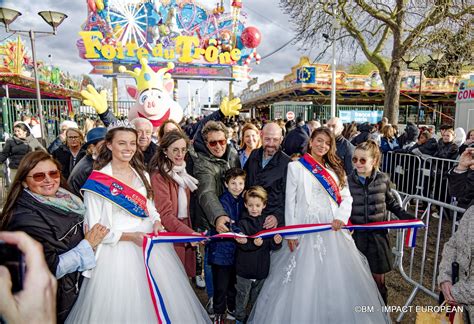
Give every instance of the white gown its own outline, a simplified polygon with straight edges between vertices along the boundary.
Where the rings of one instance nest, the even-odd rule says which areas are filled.
[[[148,233],[152,231],[153,221],[160,217],[152,201],[148,200],[147,207],[150,213],[150,217],[144,220],[133,217],[118,207],[92,193],[86,192],[84,196],[87,209],[86,216],[86,221],[90,227],[99,222],[112,229],[102,243],[96,253],[97,265],[93,270],[86,272],[78,299],[65,323],[157,323],[157,318],[152,301],[147,280],[142,249],[132,242],[119,241],[122,232],[133,232],[138,231]],[[193,291],[181,262],[176,254],[172,244],[164,243],[154,244],[149,264],[164,301],[171,323],[209,323],[210,319]],[[134,182],[134,189],[146,195],[146,190],[138,176]],[[101,171],[108,174],[111,169],[106,166]]]
[[[249,323],[263,324],[268,323],[377,323],[390,323],[389,315],[382,312],[383,301],[376,286],[365,258],[358,250],[349,234],[345,231],[330,231],[291,237],[299,239],[299,245],[294,252],[290,252],[287,242],[283,242],[283,248],[272,255],[270,272],[267,278],[251,313]],[[336,218],[347,221],[344,217],[347,212],[349,217],[352,200],[347,187],[341,191],[343,202],[339,208],[312,175],[307,172],[299,162],[291,162],[288,171],[285,216],[287,225],[315,223],[330,223]],[[357,306],[374,306],[374,311],[365,313],[359,312]],[[336,180],[335,174],[329,170]],[[344,215],[339,212],[344,211]]]

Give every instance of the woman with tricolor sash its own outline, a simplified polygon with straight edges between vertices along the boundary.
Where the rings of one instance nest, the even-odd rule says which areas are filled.
[[[86,208],[85,221],[89,226],[99,223],[109,228],[110,232],[98,247],[96,253],[96,266],[93,270],[83,273],[85,279],[77,301],[67,320],[68,323],[204,323],[209,322],[206,312],[193,292],[184,269],[171,243],[161,243],[152,248],[146,258],[148,267],[145,267],[144,252],[144,240],[148,233],[157,233],[164,230],[159,215],[155,207],[148,175],[144,170],[141,154],[137,147],[137,132],[126,124],[112,125],[106,135],[105,142],[101,147],[91,175],[83,187]]]
[[[334,136],[328,128],[322,127],[314,130],[308,144],[307,153],[298,160],[289,163],[286,187],[285,212],[286,225],[294,225],[297,231],[297,225],[314,224],[330,224],[333,230],[301,235],[284,235],[287,242],[280,251],[273,254],[270,271],[250,316],[249,323],[390,323],[390,317],[381,311],[383,303],[365,258],[357,249],[348,230],[340,229],[348,222],[351,212],[352,201],[342,163],[337,157],[335,151],[336,146]],[[375,312],[358,314],[356,306],[374,306]]]

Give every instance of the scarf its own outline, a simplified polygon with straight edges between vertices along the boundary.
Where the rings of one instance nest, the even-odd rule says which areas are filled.
[[[54,197],[46,196],[32,192],[26,188],[24,190],[33,197],[37,201],[46,205],[55,207],[65,212],[70,212],[84,216],[86,209],[84,203],[76,196],[65,189],[60,187],[56,193]]]
[[[172,170],[168,171],[168,173],[178,185],[178,219],[184,219],[188,217],[188,201],[186,193],[186,188],[188,188],[191,192],[197,189],[198,180],[189,175],[186,171],[186,162],[181,166],[173,166]]]

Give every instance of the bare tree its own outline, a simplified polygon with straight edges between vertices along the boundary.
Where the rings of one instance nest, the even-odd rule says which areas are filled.
[[[470,22],[472,27],[474,8],[470,0],[318,0],[280,0],[281,6],[285,12],[289,14],[296,27],[297,38],[309,47],[323,48],[321,53],[325,53],[330,44],[326,45],[321,37],[323,33],[330,35],[333,41],[338,41],[338,45],[345,49],[351,49],[355,53],[360,49],[368,60],[378,68],[385,90],[384,113],[391,123],[397,123],[398,119],[402,58],[407,54],[421,53],[428,54],[429,49],[429,35],[440,29],[450,30],[455,34]],[[334,33],[332,26],[334,15],[337,20],[338,29]],[[383,59],[384,54],[390,58],[389,62]],[[419,47],[423,41],[426,47]],[[442,38],[438,37],[437,41],[438,45]]]

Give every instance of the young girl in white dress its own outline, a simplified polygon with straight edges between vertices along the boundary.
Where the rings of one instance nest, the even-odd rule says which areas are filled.
[[[308,144],[307,153],[299,160],[289,163],[286,187],[285,216],[286,225],[322,223],[331,223],[333,230],[297,236],[286,236],[287,244],[283,244],[283,248],[272,255],[270,272],[249,318],[249,323],[378,323],[390,323],[389,314],[381,312],[383,303],[373,279],[365,257],[359,252],[347,230],[341,230],[342,225],[346,224],[351,214],[352,199],[347,185],[345,173],[341,163],[335,153],[335,140],[329,128],[321,127],[314,131]],[[357,312],[359,306],[374,306],[374,312]]]
[[[89,189],[83,194],[86,207],[85,223],[90,227],[98,222],[110,228],[110,232],[99,246],[96,252],[97,265],[94,269],[83,274],[85,278],[77,301],[66,322],[71,323],[158,323],[148,284],[142,249],[143,238],[148,233],[163,230],[159,215],[154,206],[148,174],[144,170],[137,151],[137,133],[133,128],[117,127],[108,131],[104,144],[100,149],[94,168],[100,172],[95,174],[113,181],[108,194],[117,195],[118,190],[127,186],[143,197],[142,204],[146,200],[147,217],[135,217],[119,203],[112,203],[114,197],[108,198]],[[207,323],[211,321],[191,287],[184,269],[171,244],[167,243],[154,244],[149,264],[170,321],[162,320],[163,322],[180,323]],[[86,182],[85,188],[89,188]]]

